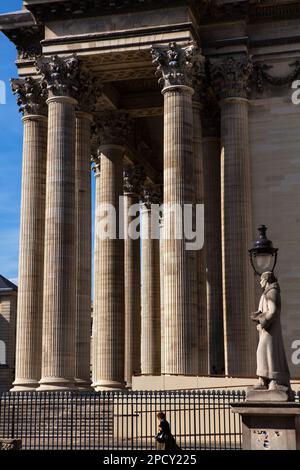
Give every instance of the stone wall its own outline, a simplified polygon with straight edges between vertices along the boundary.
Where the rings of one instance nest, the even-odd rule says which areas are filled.
[[[300,105],[293,105],[291,99],[292,89],[286,86],[285,89],[277,92],[280,96],[254,100],[251,101],[249,122],[252,172],[252,191],[254,228],[261,224],[265,224],[268,228],[268,234],[275,247],[279,247],[279,257],[276,271],[282,291],[282,323],[285,346],[291,372],[294,378],[300,378],[300,351],[297,359],[297,352],[291,345],[298,340],[298,350],[300,350],[300,256],[300,233],[299,226],[300,218],[299,214],[300,198],[299,186],[300,182],[300,161],[299,157],[300,139],[299,127],[300,117]],[[258,288],[256,301],[258,302],[260,292]]]

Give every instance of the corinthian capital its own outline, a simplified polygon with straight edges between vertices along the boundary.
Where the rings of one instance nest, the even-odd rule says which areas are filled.
[[[144,205],[147,209],[151,209],[152,204],[159,205],[160,205],[162,201],[162,194],[161,185],[149,184],[144,186],[142,194],[142,201]]]
[[[235,58],[230,56],[222,60],[213,60],[210,64],[210,73],[213,85],[221,99],[235,97],[239,97],[246,98],[249,90],[249,80],[253,70],[253,64],[249,55]]]
[[[171,42],[168,47],[162,46],[158,46],[152,47],[151,52],[153,63],[157,66],[157,70],[156,74],[159,78],[159,84],[164,88],[171,86],[186,86],[193,87],[195,76],[200,72],[203,65],[203,59],[198,48],[195,44],[190,44],[185,47],[178,46],[175,42]]]
[[[125,145],[132,131],[133,122],[129,117],[128,113],[121,111],[112,111],[108,110],[97,114],[94,120],[95,122],[95,130],[97,137],[97,143],[98,147],[105,145]]]
[[[133,166],[128,166],[124,171],[124,193],[134,194],[138,196],[140,196],[142,192],[143,185],[146,179],[146,175],[142,166],[143,165],[135,165]]]
[[[97,100],[101,95],[103,88],[103,86],[99,79],[93,75],[85,64],[81,62],[79,66],[78,76],[79,88],[76,98],[78,100],[78,104],[77,109],[84,112],[91,113],[95,111]]]
[[[99,154],[95,155],[92,155],[91,157],[92,171],[94,172],[95,176],[99,176],[101,173],[101,159]]]
[[[79,90],[79,62],[76,56],[72,55],[73,56],[63,57],[55,56],[38,58],[36,62],[38,72],[42,75],[42,78],[46,85],[49,92],[49,97],[58,96],[65,96],[77,98]]]
[[[17,103],[19,107],[19,110],[24,116],[29,115],[47,115],[47,109],[46,100],[48,95],[47,90],[43,85],[43,83],[39,80],[33,79],[32,77],[28,77],[24,79],[11,79],[11,86],[13,94],[17,95]]]

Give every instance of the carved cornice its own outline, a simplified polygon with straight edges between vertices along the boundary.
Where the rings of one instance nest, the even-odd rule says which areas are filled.
[[[172,86],[187,86],[192,87],[195,83],[195,78],[201,75],[204,61],[197,46],[193,43],[183,47],[181,47],[174,42],[171,42],[168,47],[160,46],[152,47],[151,52],[153,63],[157,68],[156,74],[159,78],[159,85],[165,88]]]
[[[276,77],[267,72],[273,68],[273,66],[267,64],[257,63],[254,64],[254,69],[252,78],[256,86],[257,91],[263,92],[266,84],[274,86],[282,86],[289,85],[300,76],[300,61],[298,60],[288,65],[294,69],[288,74],[286,76]]]
[[[253,64],[251,59],[248,55],[236,57],[230,56],[223,59],[215,59],[210,61],[210,74],[213,86],[220,98],[222,99],[234,97],[246,98],[249,91],[249,80],[253,70]]]
[[[49,97],[58,96],[66,96],[73,97],[77,99],[80,88],[79,73],[79,61],[76,55],[65,57],[54,56],[48,57],[41,57],[37,59],[36,64],[38,73],[40,73],[49,91]]]
[[[279,19],[300,18],[300,2],[296,0],[235,0],[224,2],[216,0],[208,1],[202,8],[203,11],[200,17],[200,24],[206,24],[210,22],[226,22],[229,20],[243,19],[250,22],[265,21],[274,21],[274,19]]]
[[[18,54],[18,61],[33,61],[40,57],[42,53],[42,49],[41,42],[44,36],[44,28],[35,25],[30,27],[24,27],[17,30],[12,30],[6,33],[6,34],[13,42],[16,46]]]
[[[186,0],[103,0],[68,0],[56,2],[51,0],[41,2],[28,0],[26,2],[26,8],[31,11],[38,21],[42,21],[69,18],[75,18],[100,15],[112,13],[150,9],[157,8],[163,8],[182,4],[186,4]]]
[[[124,193],[131,194],[138,196],[141,196],[144,183],[146,179],[146,175],[144,169],[142,165],[136,165],[132,166],[125,168],[123,176],[124,180]]]
[[[153,204],[157,205],[161,205],[162,201],[162,189],[161,185],[148,184],[144,186],[142,193],[142,201],[145,207],[150,210]]]
[[[127,113],[123,111],[117,110],[108,110],[96,114],[94,118],[95,126],[95,133],[97,137],[97,144],[98,148],[104,145],[125,145],[132,132],[133,121]]]
[[[47,115],[47,107],[46,102],[48,95],[47,89],[45,87],[42,81],[35,79],[28,77],[24,79],[11,79],[11,86],[13,94],[17,95],[17,103],[19,107],[19,110],[24,116],[29,115]]]

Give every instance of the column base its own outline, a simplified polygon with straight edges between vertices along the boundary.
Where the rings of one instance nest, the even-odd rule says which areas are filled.
[[[125,389],[125,382],[112,381],[106,380],[100,380],[102,381],[94,382],[93,381],[92,386],[96,392],[101,391],[117,390],[121,390]]]
[[[75,391],[76,387],[74,383],[74,380],[57,377],[46,377],[39,381],[39,386],[36,391],[40,392],[45,391]]]
[[[23,378],[25,379],[19,379],[14,381],[13,384],[13,388],[9,391],[12,392],[35,392],[38,387],[39,387],[39,382],[36,380]]]
[[[92,388],[91,383],[92,382],[81,379],[79,379],[75,378],[75,386],[78,391],[92,391]]]

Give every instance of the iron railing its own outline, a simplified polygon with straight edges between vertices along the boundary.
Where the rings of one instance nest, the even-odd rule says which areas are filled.
[[[9,438],[22,439],[22,449],[51,450],[61,449],[88,450],[156,450],[156,443],[154,437],[157,432],[157,412],[161,411],[165,412],[178,446],[184,450],[241,449],[241,424],[239,415],[230,411],[230,403],[244,401],[245,391],[221,391],[197,390],[190,391],[102,392],[98,393],[68,392],[27,392],[3,394],[0,399],[0,438]]]

